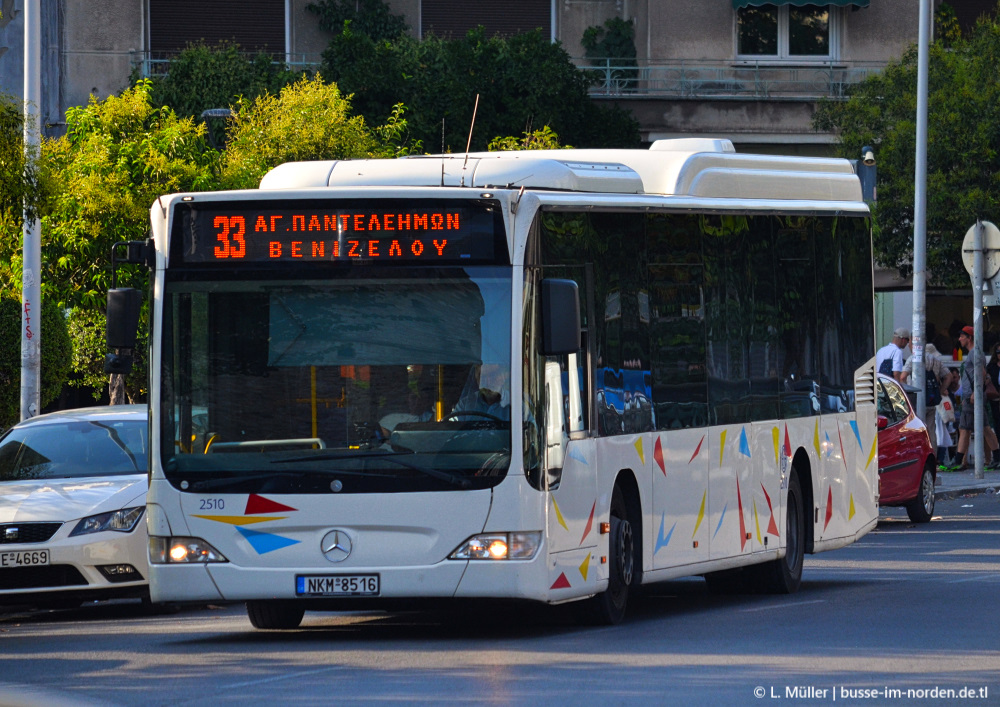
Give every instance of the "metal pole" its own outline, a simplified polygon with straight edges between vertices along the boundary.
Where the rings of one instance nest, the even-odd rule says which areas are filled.
[[[26,203],[23,215],[22,327],[21,350],[21,387],[20,414],[22,420],[38,415],[40,411],[40,376],[41,304],[40,279],[41,273],[40,224],[36,218],[31,218]],[[24,133],[23,137],[26,168],[37,157],[40,143],[40,103],[41,99],[40,80],[40,0],[24,0]]]
[[[968,361],[973,364],[982,362],[980,355],[983,350],[982,344],[983,282],[984,256],[983,252],[984,230],[981,220],[977,219],[974,244],[973,279],[973,300],[974,352],[970,351]],[[974,365],[974,428],[975,478],[984,479],[984,436],[983,375],[983,365]]]
[[[920,0],[919,21],[917,92],[914,227],[913,256],[913,306],[911,340],[913,385],[918,389],[916,396],[917,404],[916,415],[922,420],[926,420],[925,379],[925,368],[923,364],[926,324],[926,189],[929,51],[931,8],[932,0]]]

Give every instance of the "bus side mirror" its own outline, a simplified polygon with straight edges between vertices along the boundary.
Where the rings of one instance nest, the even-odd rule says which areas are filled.
[[[107,347],[112,350],[125,349],[128,353],[109,353],[105,361],[105,373],[117,373],[126,374],[131,370],[132,360],[130,352],[136,345],[142,294],[139,290],[132,288],[119,288],[108,290],[106,332]]]
[[[552,279],[542,279],[541,286],[542,324],[542,354],[546,356],[560,355],[574,353],[580,349],[581,339],[580,316],[578,286],[574,280]]]

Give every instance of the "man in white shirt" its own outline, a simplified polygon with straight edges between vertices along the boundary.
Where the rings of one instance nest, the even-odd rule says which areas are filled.
[[[876,371],[892,376],[897,380],[901,379],[904,363],[903,350],[910,342],[910,331],[904,327],[899,327],[894,332],[891,342],[878,350],[876,354]]]

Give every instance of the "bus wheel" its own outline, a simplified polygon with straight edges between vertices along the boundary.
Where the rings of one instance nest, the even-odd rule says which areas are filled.
[[[585,612],[588,622],[603,625],[614,625],[620,623],[624,618],[627,606],[630,586],[633,582],[635,565],[635,550],[633,530],[621,490],[616,486],[613,491],[610,512],[609,561],[609,582],[606,590],[587,601]]]
[[[304,608],[298,602],[274,601],[247,601],[246,605],[248,616],[252,625],[259,629],[293,629],[298,627],[304,615]]]
[[[797,473],[793,467],[790,475],[787,495],[786,510],[785,544],[786,548],[785,556],[754,568],[759,572],[759,588],[769,592],[780,594],[788,594],[796,592],[800,588],[804,556],[805,538],[805,521],[801,490]]]

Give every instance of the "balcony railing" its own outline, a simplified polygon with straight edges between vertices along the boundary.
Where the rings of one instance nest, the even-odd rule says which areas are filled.
[[[179,56],[179,51],[148,52],[131,52],[132,64],[139,69],[141,78],[147,78],[162,77],[168,75],[170,63]],[[287,57],[283,54],[277,55],[274,64],[284,66],[293,71],[313,71],[318,70],[322,62],[322,55],[313,53],[293,53]],[[253,58],[257,54],[252,52],[240,52],[244,57]]]
[[[812,100],[820,98],[844,98],[848,87],[885,68],[885,63],[867,62],[831,62],[820,64],[797,65],[747,62],[690,62],[682,60],[666,64],[634,65],[620,59],[580,59],[575,62],[579,68],[594,72],[596,79],[589,90],[592,96],[627,97],[721,99],[771,99]]]

